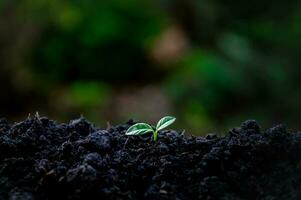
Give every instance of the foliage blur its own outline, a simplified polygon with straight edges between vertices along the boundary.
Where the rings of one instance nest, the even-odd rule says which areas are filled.
[[[104,128],[108,120],[112,124],[120,123],[132,118],[153,123],[163,116],[169,114],[177,117],[177,128],[184,129],[189,133],[200,134],[210,131],[224,130],[249,118],[257,119],[264,126],[285,121],[291,127],[300,128],[301,96],[300,66],[301,62],[301,2],[290,0],[283,1],[255,0],[247,2],[235,0],[113,0],[108,1],[84,0],[0,0],[0,114],[12,120],[21,119],[36,111],[61,121],[65,121],[82,115]]]

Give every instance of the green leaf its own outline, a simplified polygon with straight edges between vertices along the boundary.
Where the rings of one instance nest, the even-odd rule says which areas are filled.
[[[176,118],[171,116],[167,116],[163,118],[157,123],[156,130],[158,131],[163,129],[167,127],[173,123],[175,122]]]
[[[127,130],[125,134],[128,135],[142,135],[147,133],[155,131],[153,129],[153,128],[149,125],[145,123],[138,123],[134,125],[133,125]]]

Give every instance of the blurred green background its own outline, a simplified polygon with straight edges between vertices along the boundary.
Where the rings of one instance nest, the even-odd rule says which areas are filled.
[[[82,115],[104,128],[108,122],[115,124],[124,122],[131,118],[153,123],[166,114],[177,116],[176,128],[195,134],[225,130],[249,118],[257,119],[264,127],[283,122],[294,128],[301,128],[300,120],[301,102],[301,55],[301,2],[290,0],[255,0],[246,2],[237,0],[114,0],[107,1],[87,0],[0,0],[0,114],[12,121],[26,118],[27,114],[37,112],[63,122]]]

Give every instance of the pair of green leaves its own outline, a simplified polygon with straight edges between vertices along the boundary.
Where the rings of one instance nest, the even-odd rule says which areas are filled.
[[[154,140],[157,140],[157,136],[158,132],[159,131],[167,127],[173,123],[175,122],[176,118],[171,116],[166,116],[159,120],[159,121],[156,126],[156,127],[154,130],[149,124],[143,123],[138,123],[132,126],[126,131],[126,135],[141,135],[152,132],[154,135]]]

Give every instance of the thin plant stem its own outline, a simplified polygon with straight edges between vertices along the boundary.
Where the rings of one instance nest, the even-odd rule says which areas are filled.
[[[153,140],[156,141],[157,141],[158,137],[158,131],[156,131],[158,130],[154,131],[153,136]]]

